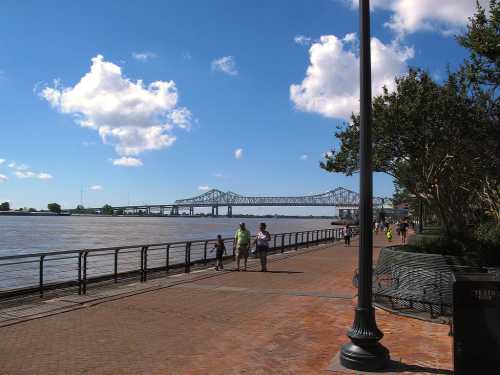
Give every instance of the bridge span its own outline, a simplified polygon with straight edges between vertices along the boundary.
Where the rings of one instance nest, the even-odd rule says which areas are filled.
[[[232,211],[233,207],[274,207],[278,206],[285,207],[301,206],[304,207],[335,207],[354,210],[358,208],[359,204],[359,194],[351,190],[340,187],[320,194],[300,196],[244,196],[230,191],[226,192],[215,189],[210,190],[200,195],[189,198],[176,200],[173,204],[154,204],[118,206],[112,207],[114,213],[120,212],[125,214],[129,213],[151,215],[179,215],[180,211],[189,212],[189,215],[194,215],[194,209],[210,207],[212,211],[212,216],[219,216],[219,207],[227,207],[227,216],[232,216]],[[373,197],[373,204],[374,208],[382,207],[390,198]],[[89,210],[93,210],[97,212],[101,212],[102,208],[90,208]]]

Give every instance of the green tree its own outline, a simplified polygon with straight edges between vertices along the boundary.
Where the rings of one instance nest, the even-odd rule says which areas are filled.
[[[0,211],[9,211],[10,209],[10,203],[8,202],[4,202],[0,204]]]
[[[434,209],[441,222],[444,232],[449,235],[463,234],[466,225],[471,216],[471,209],[474,205],[475,193],[479,187],[479,182],[472,177],[471,169],[478,174],[483,173],[485,148],[491,151],[494,145],[500,150],[500,128],[492,129],[487,115],[482,107],[468,97],[467,81],[462,72],[451,74],[443,85],[436,84],[426,72],[419,70],[411,70],[407,75],[396,79],[396,90],[390,94],[386,89],[383,94],[373,99],[373,170],[386,173],[393,177],[397,186],[402,188]],[[320,167],[333,172],[341,172],[351,175],[359,169],[359,116],[352,116],[352,124],[339,129],[336,135],[341,141],[340,149],[329,154]],[[483,145],[486,138],[491,144]]]
[[[105,204],[101,209],[101,213],[107,215],[113,215],[114,211],[112,206],[108,204]]]
[[[469,23],[466,32],[457,38],[459,43],[464,47],[468,49],[470,53],[470,59],[465,62],[465,68],[469,78],[476,92],[482,96],[485,95],[492,100],[492,104],[496,104],[495,112],[498,117],[498,89],[500,85],[500,1],[496,0],[490,0],[488,12],[477,2],[477,10],[473,17],[469,18]]]
[[[499,126],[500,110],[500,97],[499,93],[500,79],[500,0],[490,0],[488,12],[477,3],[477,10],[474,16],[470,18],[467,30],[464,34],[458,37],[458,41],[461,45],[469,50],[470,56],[462,68],[468,79],[473,99],[486,110],[490,117],[492,131],[489,137],[485,138],[485,146],[482,146],[483,154],[481,161],[488,168],[477,168],[473,169],[475,179],[480,181],[480,188],[476,190],[476,197],[483,211],[489,214],[496,222],[500,228],[500,153],[498,149],[498,138],[493,138],[498,135],[497,130]]]
[[[81,213],[85,212],[85,209],[83,205],[79,204],[78,204],[75,210],[77,213]]]
[[[49,203],[47,207],[50,212],[59,213],[57,214],[61,213],[61,206],[57,203]]]

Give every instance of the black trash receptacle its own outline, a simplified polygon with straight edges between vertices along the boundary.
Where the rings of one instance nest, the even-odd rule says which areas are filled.
[[[492,274],[480,273],[482,274],[456,274],[453,286],[453,331],[454,335],[453,346],[454,375],[465,375],[500,374],[500,281]]]

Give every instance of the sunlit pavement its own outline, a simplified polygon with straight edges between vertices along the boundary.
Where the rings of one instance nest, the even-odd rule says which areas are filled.
[[[0,374],[290,374],[333,374],[327,370],[342,344],[347,341],[345,333],[351,324],[356,291],[352,284],[357,255],[357,240],[349,248],[339,244],[294,251],[271,258],[268,273],[258,272],[257,262],[253,262],[248,272],[216,272],[212,270],[162,279],[143,284],[137,289],[128,286],[127,293],[93,299],[91,290],[87,303],[79,303],[78,308],[0,328]],[[451,340],[448,326],[393,315],[377,309],[377,323],[385,335],[382,343],[391,350],[391,358],[409,365],[410,373],[451,373]],[[386,243],[383,234],[374,236],[375,252]],[[234,265],[228,264],[225,268],[232,269]]]

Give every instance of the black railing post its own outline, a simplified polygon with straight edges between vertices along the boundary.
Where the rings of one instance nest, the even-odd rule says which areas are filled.
[[[114,258],[114,282],[117,283],[118,281],[118,255],[119,249],[115,249]]]
[[[83,258],[83,289],[82,291],[84,295],[86,295],[87,289],[87,265],[88,251],[84,251]]]
[[[284,251],[284,247],[285,249],[284,244],[285,234],[282,234],[281,237],[281,253],[285,252]]]
[[[44,290],[43,283],[44,285],[44,263],[45,255],[41,255],[40,257],[39,268],[39,290],[40,298],[44,297],[43,296]]]
[[[189,273],[191,269],[190,253],[191,251],[191,242],[187,241],[189,242],[186,242],[185,251],[185,273]]]
[[[273,248],[275,251],[276,247],[277,233],[276,235],[275,233],[274,238],[274,244]]]
[[[141,258],[140,259],[140,281],[143,282],[144,280],[144,247],[141,247],[140,254]]]
[[[82,293],[82,257],[83,253],[79,251],[78,256],[78,294],[81,295]]]
[[[306,246],[308,249],[309,245],[309,233],[311,232],[307,231],[306,234]]]
[[[298,237],[299,233],[297,231],[295,234],[295,250],[298,250]]]
[[[144,251],[144,282],[147,281],[148,263],[148,246],[145,246],[143,247]]]
[[[170,253],[170,244],[167,244],[166,247],[166,265],[165,267],[166,269],[167,274],[169,270],[169,265],[170,261],[169,263]]]
[[[204,264],[207,264],[207,251],[208,241],[205,241],[204,246]]]

